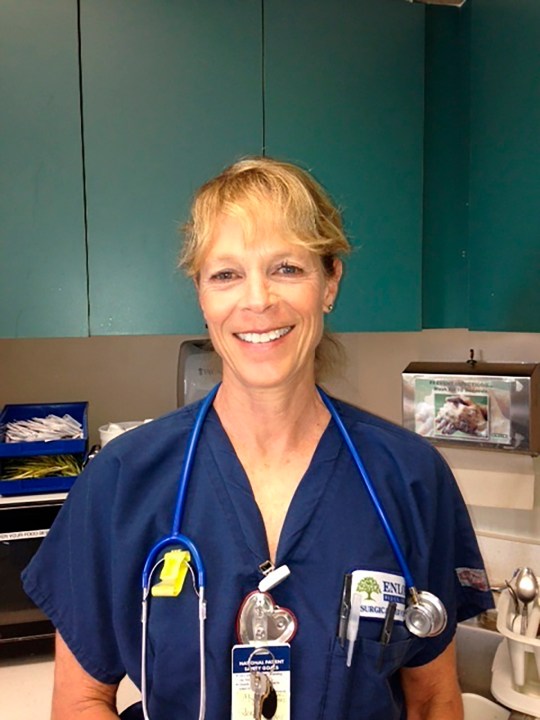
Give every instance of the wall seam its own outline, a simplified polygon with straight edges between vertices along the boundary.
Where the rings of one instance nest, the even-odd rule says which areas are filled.
[[[91,335],[90,275],[89,266],[88,218],[87,188],[86,167],[85,142],[84,123],[83,77],[82,66],[82,40],[81,17],[81,0],[77,0],[77,32],[78,54],[79,90],[79,106],[81,149],[82,183],[83,199],[83,215],[85,258],[86,273],[87,321],[87,329],[88,335]]]

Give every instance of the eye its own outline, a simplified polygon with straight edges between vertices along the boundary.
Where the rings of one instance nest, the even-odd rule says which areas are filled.
[[[303,269],[298,265],[292,264],[287,261],[284,261],[278,266],[277,271],[278,274],[286,276],[298,276],[303,274]]]
[[[237,273],[232,270],[222,270],[211,274],[209,278],[210,281],[219,282],[225,282],[233,280],[237,277]]]

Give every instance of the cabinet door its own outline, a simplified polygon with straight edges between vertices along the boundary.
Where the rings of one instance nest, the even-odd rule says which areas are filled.
[[[354,245],[336,309],[331,318],[331,328],[338,331],[419,330],[421,322],[421,276],[424,7],[407,3],[376,0],[294,0],[265,0],[264,5],[265,55],[265,144],[268,155],[296,161],[312,171],[344,211],[348,236]]]
[[[536,0],[475,0],[472,7],[471,46],[471,162],[470,185],[470,328],[478,330],[540,332],[540,162],[540,3]]]
[[[177,227],[186,219],[192,193],[204,181],[244,154],[262,153],[261,3],[242,0],[81,0],[84,133],[88,211],[91,334],[201,333],[204,329],[191,284],[175,269],[180,240]]]
[[[426,8],[426,26],[424,156],[423,279],[423,328],[436,328],[469,327],[469,266],[468,251],[469,229],[469,103],[470,3],[463,8],[432,6]]]
[[[82,176],[77,27],[77,2],[73,0],[3,0],[0,4],[0,209],[0,336],[16,338],[31,337],[81,336],[87,334],[87,297]]]

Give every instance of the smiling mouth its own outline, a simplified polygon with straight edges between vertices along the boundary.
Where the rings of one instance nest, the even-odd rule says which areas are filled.
[[[288,326],[282,328],[262,333],[248,332],[250,333],[236,333],[236,337],[247,343],[258,344],[268,343],[276,340],[288,334],[293,328],[293,326]]]

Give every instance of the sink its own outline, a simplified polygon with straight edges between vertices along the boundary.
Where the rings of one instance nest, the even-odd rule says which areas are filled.
[[[464,720],[510,720],[511,715],[509,710],[479,695],[468,693],[462,694],[464,710]]]
[[[479,695],[490,700],[494,700],[491,689],[492,666],[496,650],[504,637],[496,630],[487,629],[484,625],[485,619],[481,616],[458,624],[456,635],[457,661],[458,675],[462,692]]]

